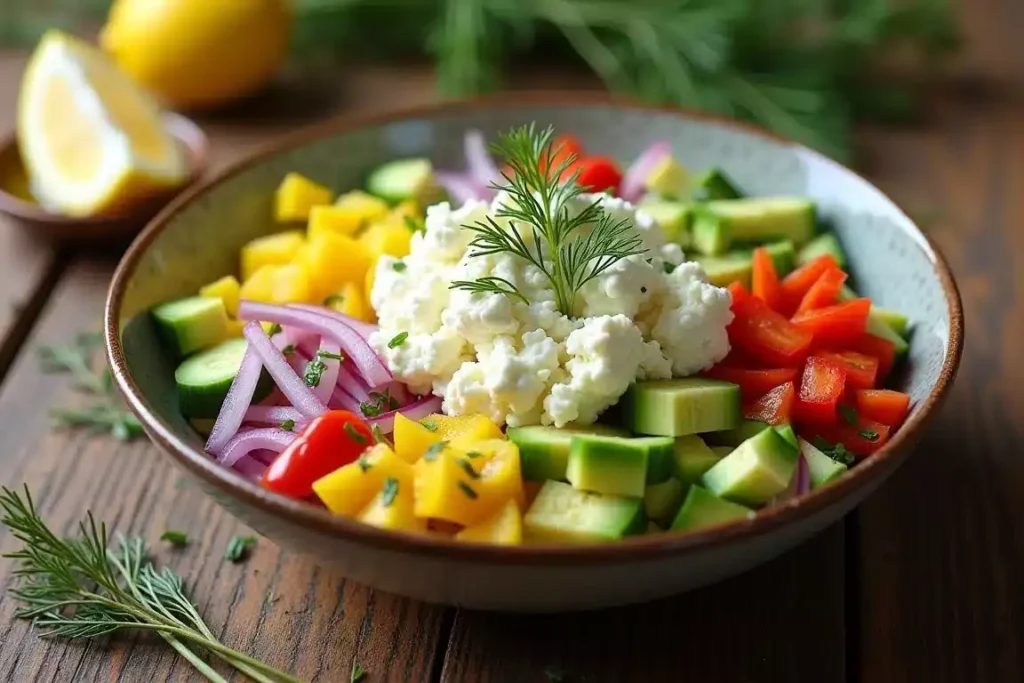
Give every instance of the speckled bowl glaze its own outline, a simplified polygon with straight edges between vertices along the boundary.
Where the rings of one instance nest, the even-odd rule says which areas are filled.
[[[635,603],[671,595],[735,575],[784,552],[836,521],[880,485],[905,459],[954,379],[962,348],[963,323],[959,296],[945,261],[903,211],[871,184],[834,162],[806,148],[743,125],[680,111],[594,96],[517,95],[449,104],[358,120],[341,120],[296,134],[179,198],[153,221],[128,250],[112,282],[106,309],[106,343],[117,384],[158,446],[230,512],[279,544],[341,568],[345,576],[380,589],[427,601],[491,610],[553,612]],[[847,249],[856,286],[883,305],[904,311],[912,318],[912,347],[900,381],[914,401],[908,422],[882,450],[830,486],[742,521],[692,533],[674,533],[637,537],[615,544],[581,547],[526,546],[507,548],[461,544],[445,538],[385,532],[270,493],[214,463],[177,409],[171,367],[160,351],[144,312],[156,303],[193,294],[199,286],[236,269],[238,248],[252,238],[280,229],[272,220],[272,193],[285,172],[296,171],[341,190],[360,186],[369,168],[399,156],[428,155],[441,167],[460,167],[463,132],[473,126],[491,134],[531,120],[577,134],[587,148],[630,162],[649,142],[670,138],[677,156],[692,169],[720,165],[750,194],[793,194],[813,197]]]

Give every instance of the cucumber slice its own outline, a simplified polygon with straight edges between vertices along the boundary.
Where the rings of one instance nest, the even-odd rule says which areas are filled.
[[[522,520],[528,540],[561,543],[585,543],[615,541],[627,535],[644,533],[646,525],[642,499],[605,495],[582,491],[562,482],[546,481]]]
[[[817,489],[837,479],[848,470],[847,466],[830,458],[817,448],[801,438],[798,445],[806,463],[812,489]]]
[[[684,484],[677,479],[671,478],[664,482],[646,487],[644,495],[644,506],[647,517],[652,520],[669,521],[675,516],[682,502],[685,490]]]
[[[177,387],[180,408],[183,414],[192,419],[216,418],[232,382],[237,374],[248,343],[244,338],[233,338],[192,356],[181,363],[175,371],[175,380]],[[263,399],[273,387],[273,381],[265,372],[257,384],[254,402]]]
[[[743,196],[734,183],[721,169],[712,168],[703,175],[697,182],[696,199],[701,200],[738,199]]]
[[[573,436],[583,434],[594,434],[610,436],[629,436],[623,430],[601,425],[589,425],[585,426],[569,426],[562,428],[547,426],[531,426],[511,428],[507,430],[508,439],[519,447],[522,475],[524,481],[565,480],[570,449]]]
[[[909,318],[904,314],[893,309],[885,308],[872,304],[869,314],[868,327],[867,331],[878,336],[888,339],[895,344],[897,353],[902,354],[909,348],[905,341],[909,331]],[[841,301],[848,301],[858,298],[857,293],[844,284],[837,298]],[[879,331],[883,325],[887,327],[903,341],[892,338],[886,331]]]
[[[701,486],[692,485],[683,504],[671,525],[671,530],[692,530],[724,523],[738,519],[750,518],[754,515],[753,511],[741,505],[719,498]]]
[[[634,383],[623,397],[621,414],[626,422],[626,427],[635,433],[662,436],[679,436],[730,429],[739,425],[741,417],[740,394],[738,385],[714,380],[693,377],[680,379],[647,381]]]
[[[699,257],[695,259],[703,268],[710,283],[720,287],[724,287],[738,280],[749,288],[751,284],[753,256],[753,250],[735,250],[718,257],[710,256]],[[763,245],[771,257],[778,276],[783,277],[792,270],[796,253],[793,242],[787,240]]]
[[[798,265],[803,265],[816,258],[826,253],[832,254],[841,268],[845,268],[847,262],[845,253],[842,248],[837,237],[832,232],[826,232],[816,237],[807,243],[798,253],[796,259]]]
[[[177,361],[197,351],[217,344],[226,338],[228,330],[228,317],[222,299],[196,296],[162,304],[152,309],[151,314],[155,322],[158,335]]]
[[[422,206],[431,203],[439,194],[430,160],[423,158],[411,158],[391,161],[384,164],[372,171],[367,180],[367,191],[393,205],[409,199],[416,201]]]
[[[717,200],[700,205],[695,212],[692,228],[692,237],[695,248],[705,255],[719,255],[725,253],[733,242],[763,242],[774,239],[791,240],[797,246],[801,246],[813,237],[816,227],[816,211],[814,202],[803,198],[785,197],[764,197],[747,199]]]
[[[712,493],[728,500],[745,505],[762,505],[786,489],[794,474],[798,457],[798,450],[773,429],[766,429],[747,440],[705,473],[702,478],[703,485]]]
[[[673,464],[676,477],[686,484],[697,482],[704,473],[718,462],[723,456],[716,453],[700,437],[693,435],[676,437],[673,450]]]

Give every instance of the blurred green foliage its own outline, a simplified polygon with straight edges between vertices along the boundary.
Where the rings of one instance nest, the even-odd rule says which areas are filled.
[[[912,115],[934,70],[958,45],[957,25],[946,0],[295,0],[294,53],[296,60],[320,60],[345,55],[391,60],[428,54],[436,61],[441,94],[463,96],[499,89],[503,75],[517,68],[537,68],[538,59],[581,63],[599,75],[612,91],[658,102],[673,103],[750,120],[844,160],[849,156],[851,122],[871,118],[900,119]],[[101,22],[109,0],[1,0],[6,8],[0,14],[0,43],[30,45],[46,27]],[[901,78],[894,78],[893,62],[905,67]]]

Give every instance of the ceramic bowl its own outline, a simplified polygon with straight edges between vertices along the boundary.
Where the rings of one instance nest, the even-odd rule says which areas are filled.
[[[52,212],[39,205],[32,197],[14,132],[0,140],[0,211],[31,232],[56,241],[68,243],[81,242],[128,240],[133,237],[163,208],[177,195],[200,180],[207,164],[208,142],[204,133],[195,123],[178,114],[166,114],[165,119],[167,128],[186,152],[189,164],[189,176],[181,186],[147,196],[117,212],[85,218],[71,217]]]
[[[835,522],[886,480],[906,458],[953,381],[962,349],[963,323],[959,295],[944,259],[904,212],[865,179],[809,149],[740,124],[681,111],[594,96],[515,96],[455,103],[370,118],[332,122],[294,135],[179,198],[153,221],[130,247],[114,277],[106,307],[106,343],[116,382],[158,446],[227,510],[283,547],[308,554],[363,584],[425,601],[493,610],[553,612],[635,603],[675,594],[734,575],[776,556]],[[906,423],[883,449],[830,486],[757,514],[753,519],[694,532],[640,536],[615,544],[580,547],[491,547],[462,544],[448,539],[381,531],[268,492],[212,461],[177,409],[171,366],[159,349],[145,311],[156,303],[193,294],[199,286],[236,269],[239,247],[251,239],[278,229],[271,217],[272,192],[286,172],[297,171],[341,191],[360,186],[369,168],[400,156],[430,155],[440,167],[460,167],[463,131],[476,126],[489,134],[531,121],[577,134],[585,146],[627,162],[656,138],[669,138],[679,159],[695,170],[720,165],[750,194],[802,194],[815,199],[847,250],[857,287],[881,304],[908,313],[914,334],[900,388],[913,396],[913,409]]]

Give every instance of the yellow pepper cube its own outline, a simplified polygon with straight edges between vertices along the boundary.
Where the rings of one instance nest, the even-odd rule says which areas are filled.
[[[413,218],[418,222],[422,222],[422,216],[417,202],[411,199],[407,199],[394,207],[389,214],[389,218],[398,219],[398,222],[405,222],[405,217]]]
[[[332,513],[343,516],[355,516],[365,509],[379,492],[388,478],[397,480],[400,492],[403,486],[411,492],[414,485],[414,474],[412,466],[400,458],[384,444],[376,444],[363,453],[357,461],[344,466],[320,478],[312,485],[315,493]]]
[[[311,209],[307,229],[308,238],[312,238],[319,234],[332,233],[351,236],[356,234],[365,224],[365,220],[359,216],[334,206],[316,206]]]
[[[369,221],[379,220],[389,212],[389,205],[384,200],[361,190],[352,190],[338,196],[334,203],[336,207],[355,213],[362,214]]]
[[[240,288],[240,299],[249,300],[269,303],[273,301],[273,288],[274,276],[277,266],[267,265],[259,269],[248,278],[243,281]]]
[[[496,514],[475,525],[466,527],[455,535],[456,539],[461,541],[501,545],[520,545],[523,539],[522,528],[522,516],[516,501],[509,500]]]
[[[473,444],[473,450],[466,452],[467,460],[474,462],[483,461],[479,468],[479,477],[475,484],[475,488],[484,507],[494,511],[510,499],[516,501],[522,510],[525,506],[525,494],[521,472],[520,454],[518,448],[514,443],[501,439],[490,439]],[[479,454],[478,458],[473,458],[473,454]]]
[[[440,440],[449,441],[454,447],[464,450],[470,450],[474,442],[483,440],[504,438],[501,428],[494,422],[482,415],[449,416],[442,414],[432,414],[420,421],[430,429],[431,427]]]
[[[224,305],[225,309],[229,316],[237,316],[240,300],[240,284],[234,276],[226,276],[200,288],[199,295],[203,297],[216,298],[220,298]]]
[[[329,189],[297,173],[288,173],[282,181],[275,194],[275,219],[280,222],[303,221],[308,219],[310,211],[314,206],[331,204],[332,194]]]
[[[487,516],[490,510],[484,506],[475,488],[477,472],[470,465],[471,475],[464,464],[468,461],[464,454],[448,447],[441,442],[431,447],[414,465],[415,479],[415,513],[417,517],[439,519],[467,526],[478,522]]]
[[[384,481],[381,490],[359,514],[357,518],[362,522],[385,529],[401,531],[418,532],[424,532],[428,529],[426,520],[417,518],[414,514],[414,493],[413,486],[407,483],[403,484],[396,478],[389,478]]]
[[[421,424],[398,413],[395,417],[393,429],[393,436],[396,453],[405,461],[411,463],[418,461],[429,448],[442,441],[442,437]]]
[[[365,300],[362,287],[354,283],[346,283],[338,293],[329,296],[324,300],[327,306],[345,315],[368,322],[373,322],[373,312]]]
[[[388,255],[398,258],[406,257],[410,252],[412,233],[408,226],[401,222],[387,220],[370,225],[359,237],[360,241],[364,244],[375,260],[384,255]]]
[[[242,281],[246,281],[258,270],[264,266],[271,265],[284,265],[292,262],[295,256],[301,249],[306,239],[301,231],[286,231],[253,240],[242,247],[240,254]]]
[[[364,245],[350,237],[334,233],[321,233],[310,239],[306,253],[305,266],[316,300],[321,301],[332,293],[339,291],[346,282],[362,284],[372,263],[371,255]]]
[[[308,303],[312,301],[311,287],[309,279],[305,270],[302,266],[295,264],[289,264],[274,268],[272,275],[272,301],[279,304],[290,303]]]

